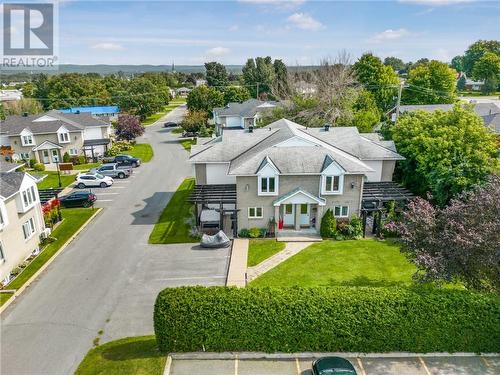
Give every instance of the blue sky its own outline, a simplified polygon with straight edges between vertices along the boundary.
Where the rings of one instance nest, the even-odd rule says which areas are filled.
[[[272,0],[209,1],[64,1],[60,4],[60,58],[62,63],[88,64],[171,64],[173,60],[177,64],[199,65],[206,61],[218,61],[228,64],[243,64],[248,57],[270,55],[293,65],[317,64],[322,57],[334,57],[342,50],[346,50],[354,60],[367,50],[383,57],[390,55],[399,57],[406,61],[414,61],[422,57],[434,58],[446,61],[461,53],[476,39],[500,39],[500,3],[468,0],[412,0],[390,1],[312,1],[298,0],[283,2]]]

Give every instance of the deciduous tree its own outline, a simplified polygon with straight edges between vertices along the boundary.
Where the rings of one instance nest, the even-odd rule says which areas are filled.
[[[204,111],[200,110],[189,110],[181,123],[181,127],[186,131],[191,132],[198,132],[201,128],[206,126],[208,118],[208,113]]]
[[[220,91],[214,88],[206,86],[199,86],[190,91],[187,97],[187,105],[188,109],[193,110],[201,110],[211,114],[214,107],[222,107],[224,104],[224,94]]]
[[[480,79],[485,80],[494,77],[500,80],[500,56],[490,52],[487,52],[476,62],[473,69],[472,76],[475,79]]]
[[[123,114],[118,116],[118,122],[115,131],[116,136],[118,140],[125,140],[130,141],[144,134],[145,129],[141,124],[138,116],[126,114]]]
[[[220,63],[216,62],[209,62],[205,64],[206,74],[206,78],[208,86],[214,87],[222,91],[227,86],[229,81],[228,78],[228,74],[224,65]]]
[[[463,60],[463,68],[469,77],[472,75],[474,66],[479,59],[487,52],[491,52],[497,55],[500,55],[500,40],[478,40],[478,41],[469,46],[464,55]]]
[[[396,71],[400,71],[405,69],[406,68],[406,64],[400,59],[396,57],[391,57],[386,57],[384,60],[384,65],[389,66],[390,66]]]
[[[242,102],[247,100],[250,99],[250,93],[245,87],[237,86],[230,86],[224,90],[224,105],[225,105],[230,102]]]

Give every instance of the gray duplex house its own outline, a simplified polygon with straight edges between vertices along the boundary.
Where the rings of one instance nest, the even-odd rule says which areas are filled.
[[[194,166],[196,185],[235,186],[237,200],[232,204],[225,204],[223,214],[232,215],[233,231],[235,223],[238,229],[255,227],[268,228],[271,220],[282,225],[284,230],[318,232],[322,216],[330,208],[336,217],[348,219],[353,215],[360,215],[364,183],[391,181],[396,161],[404,158],[397,153],[393,142],[380,140],[379,135],[374,133],[360,134],[356,127],[309,128],[285,119],[281,119],[263,128],[251,129],[225,129],[222,135],[211,140],[201,139],[191,150],[190,161]],[[201,218],[218,216],[207,214],[219,208],[217,204],[197,208]],[[219,222],[230,223],[226,218]],[[224,230],[230,231],[226,223]]]

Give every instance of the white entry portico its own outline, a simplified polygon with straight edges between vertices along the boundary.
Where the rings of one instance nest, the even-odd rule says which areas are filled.
[[[280,197],[273,202],[275,209],[275,217],[278,218],[278,225],[281,220],[284,227],[299,230],[302,228],[316,228],[317,219],[322,216],[322,208],[327,202],[322,198],[317,197],[303,189],[298,188]]]

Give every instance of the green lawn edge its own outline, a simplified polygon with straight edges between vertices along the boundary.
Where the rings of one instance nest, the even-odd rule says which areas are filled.
[[[287,243],[283,242],[279,242],[274,239],[251,239],[249,242],[248,256],[247,261],[247,266],[251,267],[255,266],[277,253],[285,249]]]
[[[163,374],[166,361],[166,355],[162,354],[158,349],[155,336],[140,336],[138,337],[131,337],[109,342],[91,349],[84,358],[76,370],[75,375],[113,375],[117,374],[124,375],[159,375]]]
[[[195,184],[194,178],[188,178],[183,181],[171,198],[154,227],[149,237],[148,243],[153,244],[195,243],[199,240],[190,236],[189,233],[191,227],[188,221],[193,217],[193,204],[186,201],[193,189]]]
[[[5,292],[6,293],[0,293],[0,307],[11,298],[14,293],[8,292],[9,293]]]
[[[12,282],[7,285],[6,289],[18,289],[23,286],[26,281],[30,278],[47,262],[54,256],[69,239],[72,236],[76,233],[78,229],[82,227],[97,211],[96,209],[88,208],[76,208],[72,209],[62,209],[64,220],[56,227],[50,237],[56,238],[56,241],[48,244],[43,250]]]
[[[136,143],[132,148],[132,149],[126,152],[128,154],[133,157],[139,158],[145,163],[149,162],[153,157],[154,156],[154,152],[152,146],[148,143]]]
[[[155,123],[164,116],[179,106],[185,104],[186,100],[184,98],[180,100],[175,100],[175,99],[169,102],[169,104],[164,107],[163,110],[147,117],[140,123],[144,126],[149,126],[154,124]]]
[[[183,147],[186,151],[190,152],[191,150],[192,145],[194,145],[196,144],[196,140],[192,139],[183,139],[179,140],[179,142]]]

